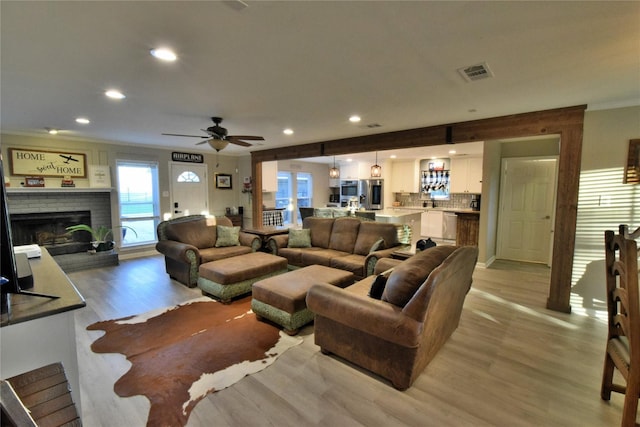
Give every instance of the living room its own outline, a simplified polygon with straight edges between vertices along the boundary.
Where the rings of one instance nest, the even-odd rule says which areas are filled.
[[[425,424],[425,418],[444,425],[493,425],[545,423],[549,425],[602,425],[617,421],[621,400],[613,400],[609,407],[599,401],[598,388],[604,339],[603,309],[602,232],[623,223],[638,227],[639,187],[622,183],[630,142],[640,135],[637,83],[630,91],[611,88],[611,98],[588,93],[572,98],[565,92],[566,102],[552,104],[554,109],[586,104],[582,129],[574,250],[569,256],[570,315],[546,310],[550,279],[549,269],[520,273],[514,264],[495,259],[496,229],[488,218],[498,216],[493,201],[497,200],[504,138],[485,139],[484,168],[488,192],[484,193],[479,248],[479,263],[458,332],[420,378],[418,386],[403,395],[363,371],[333,360],[323,361],[312,343],[313,327],[303,330],[303,352],[289,351],[269,369],[199,403],[190,420],[190,425],[207,425],[214,416],[224,425],[259,424],[262,409],[270,423],[290,424],[297,419],[303,424]],[[43,127],[64,127],[35,114],[28,132],[2,122],[2,159],[10,159],[9,148],[80,153],[87,157],[88,164],[109,167],[115,188],[117,161],[157,163],[159,214],[172,213],[170,174],[173,151],[202,154],[209,176],[208,204],[211,215],[225,215],[227,207],[245,207],[245,221],[252,221],[256,200],[262,205],[270,196],[243,192],[243,178],[255,176],[254,152],[290,149],[294,140],[280,134],[280,122],[247,124],[232,116],[245,117],[248,122],[269,108],[259,103],[244,114],[238,111],[255,101],[253,85],[250,96],[240,92],[236,101],[230,93],[222,103],[191,98],[185,125],[150,126],[145,137],[158,143],[136,144],[136,132],[131,132],[131,142],[103,136],[84,136],[81,129],[49,135]],[[142,398],[119,399],[112,391],[113,384],[126,369],[127,362],[115,360],[113,355],[95,355],[88,347],[99,334],[83,330],[92,322],[146,312],[200,296],[196,290],[185,287],[167,277],[153,243],[118,247],[120,266],[68,274],[91,306],[77,312],[76,327],[78,334],[83,419],[86,425],[144,425],[147,410]],[[200,133],[199,129],[209,126],[207,114],[227,114],[229,133],[272,136],[266,140],[277,144],[242,148],[231,145],[217,152],[209,147],[194,145],[198,140],[174,138],[165,146],[162,132]],[[363,134],[373,136],[416,128],[453,124],[481,118],[471,113],[442,117],[432,113],[435,117],[405,125],[400,122],[378,130],[346,129],[345,123],[318,126],[337,129],[317,137],[301,137],[298,141],[308,144],[334,141]],[[513,348],[474,341],[475,358],[464,359],[465,341],[481,335],[492,341],[500,334],[515,340],[518,328],[528,328],[531,323],[544,328],[523,344],[535,356],[526,364]],[[541,369],[545,378],[557,375],[554,385],[565,388],[552,398],[539,398],[540,388],[527,395],[526,384],[534,381],[530,369]],[[568,334],[562,345],[581,346],[585,338],[595,341],[584,348],[588,356],[550,345],[547,353],[538,344],[553,339],[552,325],[562,331],[581,331],[579,336]],[[328,186],[328,163],[305,166],[301,161],[283,160],[289,172],[309,169],[317,182]],[[546,110],[531,103],[531,107],[516,106],[488,116],[483,110],[481,119]],[[584,388],[572,413],[563,415],[561,394],[575,393],[575,388]],[[111,224],[120,225],[118,196],[115,189],[110,196]],[[527,277],[536,289],[518,287],[505,293],[499,286]],[[505,396],[496,388],[509,389],[508,376],[519,378],[514,397]],[[24,177],[10,174],[4,162],[10,189],[20,189]],[[581,361],[573,374],[587,378],[577,383],[571,375],[559,375],[559,371],[570,368],[577,359]],[[132,286],[140,277],[140,272],[155,284],[154,290]],[[216,187],[215,174],[230,175],[231,188]],[[531,407],[539,407],[531,421],[524,418],[534,409],[511,400],[531,399]],[[221,3],[215,11],[225,16],[242,14]],[[78,178],[69,193],[91,186],[88,179]],[[500,365],[502,382],[491,381],[487,374]],[[46,186],[60,191],[60,178],[46,178]],[[2,98],[3,110],[11,109],[13,95]],[[508,366],[500,364],[500,351],[511,354]],[[613,71],[600,81],[626,79]],[[509,329],[485,329],[500,322],[509,322]],[[553,350],[562,354],[558,363],[548,360]],[[483,371],[482,375],[460,365],[465,362]],[[461,404],[451,405],[457,391],[463,395]],[[263,8],[250,2],[244,13]],[[626,68],[637,76],[637,60]],[[513,411],[503,409],[504,400],[515,406]],[[555,266],[566,270],[566,262],[554,260]],[[508,311],[509,317],[494,318],[502,310]],[[9,9],[3,4],[3,28]],[[110,424],[113,407],[120,413]],[[493,419],[488,415],[491,408],[500,414]],[[425,111],[437,112],[434,106],[424,106]],[[629,4],[628,16],[638,12]],[[353,152],[377,150],[355,147]],[[255,389],[262,391],[267,397],[256,396]],[[126,283],[117,289],[110,282]],[[457,386],[464,375],[471,379]],[[575,413],[590,406],[582,415]]]

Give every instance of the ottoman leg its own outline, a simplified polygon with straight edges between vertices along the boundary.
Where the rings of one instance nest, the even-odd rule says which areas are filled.
[[[286,329],[285,327],[284,331],[287,335],[292,336],[294,336],[298,334],[300,330],[299,328],[293,329]]]

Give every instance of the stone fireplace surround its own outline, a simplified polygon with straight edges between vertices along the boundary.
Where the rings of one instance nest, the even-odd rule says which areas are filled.
[[[89,211],[92,227],[104,226],[111,227],[111,189],[65,189],[61,188],[41,189],[7,188],[7,202],[10,215],[27,214],[59,213]],[[85,251],[76,253],[56,255],[52,256],[65,272],[74,271],[108,265],[118,265],[118,257],[116,253],[89,254]]]

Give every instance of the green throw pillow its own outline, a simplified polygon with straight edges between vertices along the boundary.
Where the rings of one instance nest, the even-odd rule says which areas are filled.
[[[383,238],[381,238],[374,242],[374,243],[370,249],[369,253],[375,252],[376,251],[385,249],[385,242]]]
[[[311,247],[311,242],[310,229],[290,229],[289,231],[288,248],[304,248]]]
[[[215,247],[221,247],[236,246],[240,245],[239,241],[239,237],[240,227],[233,227],[217,225],[216,227],[217,237]]]

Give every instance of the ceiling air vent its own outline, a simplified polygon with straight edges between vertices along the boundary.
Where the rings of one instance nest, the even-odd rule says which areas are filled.
[[[493,77],[493,74],[489,68],[487,62],[482,63],[458,69],[458,71],[466,81],[470,82],[484,79],[488,78]]]

